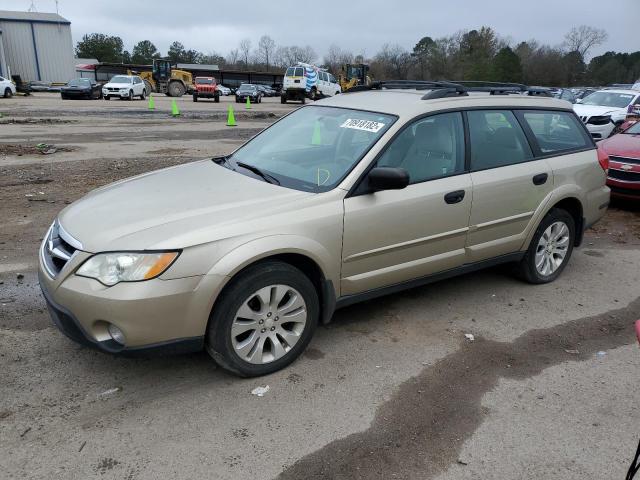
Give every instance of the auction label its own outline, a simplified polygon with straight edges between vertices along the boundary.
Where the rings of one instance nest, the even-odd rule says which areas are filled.
[[[383,128],[384,128],[385,124],[379,122],[367,120],[351,119],[347,119],[341,126],[341,128],[347,128],[366,131],[376,133]]]

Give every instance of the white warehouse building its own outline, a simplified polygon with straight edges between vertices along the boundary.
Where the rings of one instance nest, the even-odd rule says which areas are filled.
[[[23,82],[35,81],[52,82],[66,82],[75,76],[75,64],[70,22],[56,13],[22,12],[6,11],[0,10],[0,76],[9,78],[18,74]]]

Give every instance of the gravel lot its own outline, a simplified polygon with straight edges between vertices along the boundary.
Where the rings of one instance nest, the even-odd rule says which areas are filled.
[[[640,427],[640,350],[634,340],[631,322],[640,316],[640,208],[616,203],[604,220],[589,232],[560,279],[553,284],[533,287],[513,279],[506,268],[486,270],[340,310],[331,325],[319,329],[306,354],[286,370],[260,379],[240,380],[217,369],[205,353],[165,358],[121,358],[98,353],[72,343],[53,327],[38,288],[35,268],[39,241],[58,211],[93,188],[138,173],[230,151],[296,105],[281,105],[278,99],[268,99],[248,112],[238,104],[235,129],[224,126],[230,97],[218,104],[179,99],[181,118],[170,117],[170,99],[156,95],[156,112],[148,112],[145,101],[63,101],[51,93],[0,100],[0,410],[0,477],[11,479],[155,479],[159,478],[282,479],[512,479],[623,478],[637,444]],[[42,142],[63,148],[46,156],[34,146]],[[270,391],[261,399],[249,393],[259,385],[270,385]],[[465,340],[464,333],[473,333],[476,341]]]

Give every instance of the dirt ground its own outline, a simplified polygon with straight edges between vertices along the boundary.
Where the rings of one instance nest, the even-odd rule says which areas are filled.
[[[562,276],[553,284],[533,287],[517,281],[503,268],[486,270],[340,310],[332,324],[319,330],[306,354],[289,368],[265,378],[244,381],[219,371],[205,353],[177,357],[132,359],[110,356],[75,345],[53,327],[38,287],[36,273],[37,248],[48,225],[63,207],[97,186],[154,169],[230,152],[277,118],[298,107],[270,99],[248,111],[226,98],[218,104],[179,99],[181,118],[170,117],[170,99],[157,95],[155,112],[148,112],[145,101],[63,101],[51,93],[0,100],[0,435],[0,478],[19,479],[291,478],[510,479],[623,478],[636,447],[640,430],[639,386],[640,352],[633,338],[631,322],[640,316],[640,207],[616,201],[603,221],[590,230]],[[225,127],[227,106],[237,107],[238,127]],[[258,385],[270,385],[270,391],[261,399],[249,393]],[[56,145],[56,152],[44,155],[36,144]],[[475,341],[465,340],[464,333],[474,333]]]

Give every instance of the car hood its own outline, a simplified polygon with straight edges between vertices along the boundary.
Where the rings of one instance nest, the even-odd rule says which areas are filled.
[[[603,148],[608,155],[625,157],[630,158],[640,158],[640,134],[629,134],[619,133],[599,143],[599,147]]]
[[[81,242],[85,251],[92,252],[124,250],[177,249],[232,237],[251,232],[252,219],[262,219],[266,216],[297,209],[304,198],[313,198],[315,194],[281,187],[241,174],[220,166],[208,159],[149,173],[100,188],[65,208],[59,215],[59,222],[69,234]]]
[[[92,87],[84,85],[72,86],[70,86],[66,85],[61,87],[61,90],[88,90]]]
[[[112,83],[111,82],[104,84],[103,87],[116,88],[125,89],[129,87],[132,87],[132,84],[126,83]]]
[[[574,104],[574,109],[575,113],[579,116],[595,116],[608,115],[620,113],[626,113],[626,108],[619,108],[603,106],[592,105]]]

